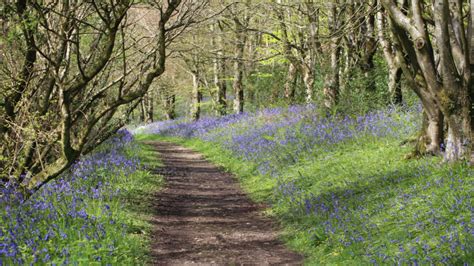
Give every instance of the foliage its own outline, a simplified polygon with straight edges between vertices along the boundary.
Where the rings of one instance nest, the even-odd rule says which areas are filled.
[[[20,0],[0,4],[0,31],[9,39],[0,41],[0,180],[13,182],[23,192],[32,194],[65,171],[82,155],[90,152],[99,144],[106,140],[126,124],[131,113],[148,94],[154,80],[164,73],[168,45],[195,22],[208,1],[176,0],[142,4],[127,0],[116,0],[97,3],[93,1],[43,1],[35,2]]]
[[[293,248],[307,254],[309,264],[433,264],[459,264],[472,261],[474,252],[473,239],[474,218],[472,201],[474,178],[472,169],[461,163],[453,165],[439,164],[439,158],[429,158],[407,161],[402,159],[409,147],[399,147],[399,139],[407,138],[419,129],[419,109],[406,111],[390,109],[352,118],[346,117],[320,118],[312,106],[294,106],[287,109],[280,108],[263,110],[253,114],[234,115],[221,118],[208,118],[198,122],[161,122],[137,129],[134,133],[151,134],[137,137],[148,139],[156,138],[177,141],[203,152],[208,158],[239,176],[243,185],[253,198],[271,203],[270,213],[277,216],[283,223],[286,233],[284,237]]]
[[[118,135],[110,139],[93,153],[81,159],[59,178],[49,183],[27,200],[10,183],[0,189],[0,264],[34,264],[38,263],[51,264],[81,264],[95,261],[101,264],[114,264],[121,263],[132,264],[143,263],[146,258],[147,239],[145,234],[150,228],[146,221],[146,208],[136,208],[140,204],[147,204],[146,195],[157,189],[160,179],[146,171],[140,164],[140,159],[146,159],[144,151],[140,151],[129,132],[121,131]]]

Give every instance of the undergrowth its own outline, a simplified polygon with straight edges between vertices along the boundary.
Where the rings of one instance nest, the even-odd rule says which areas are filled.
[[[12,187],[4,186],[0,193],[0,265],[23,264],[104,264],[114,265],[123,264],[143,264],[147,262],[150,225],[147,221],[151,211],[149,207],[151,194],[161,186],[162,178],[152,174],[147,170],[146,165],[156,162],[152,149],[135,142],[129,132],[123,131],[96,150],[94,153],[81,159],[66,173],[56,180],[49,183],[27,200]]]

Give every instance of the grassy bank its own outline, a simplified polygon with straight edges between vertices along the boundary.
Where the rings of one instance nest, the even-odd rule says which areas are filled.
[[[143,264],[146,260],[151,226],[147,221],[151,211],[149,207],[152,193],[162,185],[162,178],[152,174],[146,169],[156,163],[156,158],[149,147],[136,143],[128,133],[123,132],[100,147],[92,154],[83,158],[61,177],[48,184],[26,201],[10,187],[2,188],[0,201],[1,207],[0,212],[0,264],[92,264]]]
[[[379,118],[369,117],[363,128],[357,128],[349,137],[334,141],[348,122],[326,121],[326,125],[308,122],[307,116],[293,124],[281,121],[294,118],[285,112],[278,112],[271,116],[259,114],[252,115],[248,118],[234,119],[231,123],[212,122],[219,125],[214,127],[190,122],[150,126],[156,134],[145,134],[136,136],[140,139],[156,139],[177,142],[201,152],[210,160],[237,175],[244,188],[255,200],[268,202],[272,206],[269,213],[281,221],[284,229],[284,239],[290,247],[307,255],[307,264],[359,264],[462,264],[474,261],[474,219],[473,212],[474,176],[473,169],[462,163],[451,165],[442,164],[441,159],[433,157],[416,160],[404,160],[404,155],[410,151],[410,146],[400,146],[400,140],[417,131],[405,114],[397,112]],[[305,132],[312,132],[322,126],[326,129],[317,134],[328,134],[316,146]],[[260,143],[276,144],[268,151],[261,147],[251,147]],[[390,129],[382,132],[396,132],[393,134],[379,134],[381,127]],[[298,148],[305,143],[312,143],[306,148]],[[269,124],[280,124],[269,130]],[[360,124],[365,119],[353,118]]]

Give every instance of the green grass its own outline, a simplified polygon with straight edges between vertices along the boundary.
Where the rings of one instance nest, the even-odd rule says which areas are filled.
[[[119,196],[120,201],[124,203],[122,211],[119,212],[119,220],[124,221],[127,226],[128,237],[130,241],[126,243],[132,251],[128,254],[132,254],[136,257],[132,264],[145,264],[149,257],[149,249],[151,236],[152,226],[150,222],[153,215],[153,208],[154,194],[164,185],[164,180],[162,176],[152,173],[150,170],[162,165],[157,153],[152,146],[142,143],[138,143],[137,147],[134,147],[132,151],[127,151],[138,157],[145,169],[140,170],[135,173],[125,182],[116,186],[123,191]]]
[[[278,178],[257,174],[255,163],[240,160],[214,143],[208,143],[195,139],[185,139],[165,137],[154,135],[140,135],[137,139],[175,142],[203,153],[211,161],[237,176],[243,187],[253,200],[272,204],[268,213],[280,221],[284,229],[283,238],[290,248],[305,254],[307,265],[337,265],[393,264],[397,262],[412,264],[422,261],[433,261],[451,264],[473,261],[474,238],[467,225],[473,218],[472,207],[474,176],[472,168],[463,163],[449,165],[442,163],[439,157],[429,157],[416,160],[403,160],[412,147],[401,147],[398,140],[392,138],[362,139],[340,143],[327,150],[301,158],[298,163],[284,167]]]

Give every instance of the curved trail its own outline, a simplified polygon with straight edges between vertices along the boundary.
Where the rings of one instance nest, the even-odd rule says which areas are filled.
[[[157,193],[153,220],[154,228],[152,243],[152,263],[160,265],[207,264],[250,264],[254,265],[277,264],[301,265],[303,257],[286,249],[278,239],[278,233],[275,223],[261,214],[263,207],[250,201],[230,174],[223,172],[205,160],[198,154],[190,150],[171,143],[159,142],[148,142],[147,144],[153,145],[160,154],[164,166],[155,170],[166,178],[166,187]]]

